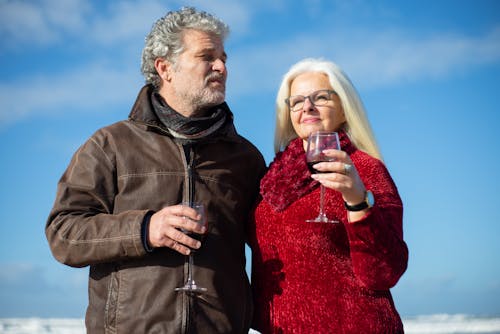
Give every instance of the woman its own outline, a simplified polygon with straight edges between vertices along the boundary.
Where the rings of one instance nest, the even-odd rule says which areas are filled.
[[[407,267],[408,253],[402,230],[402,203],[395,185],[383,163],[358,95],[346,75],[333,63],[317,59],[306,59],[293,66],[285,75],[277,95],[277,117],[275,137],[275,150],[277,154],[261,184],[261,199],[255,210],[250,241],[253,252],[252,283],[255,302],[254,328],[264,333],[403,333],[402,322],[395,308],[389,289],[395,285]],[[316,131],[335,131],[339,133],[342,150],[327,150],[323,152],[336,161],[316,163],[313,167],[322,173],[311,174],[306,166],[305,151],[308,135]],[[320,183],[325,186],[325,211],[328,216],[337,220],[341,224],[305,222],[318,215]]]

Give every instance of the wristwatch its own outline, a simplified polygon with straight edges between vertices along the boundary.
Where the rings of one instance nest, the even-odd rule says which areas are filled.
[[[350,205],[346,202],[344,202],[345,208],[349,211],[355,212],[365,210],[363,209],[371,208],[375,203],[375,201],[373,193],[369,190],[368,189],[365,193],[365,197],[364,201],[358,204],[354,205]]]

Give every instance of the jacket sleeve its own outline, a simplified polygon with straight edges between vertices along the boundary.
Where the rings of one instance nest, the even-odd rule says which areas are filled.
[[[113,210],[115,197],[117,196],[116,163],[111,149],[104,144],[105,140],[96,140],[95,136],[87,141],[75,154],[58,184],[55,202],[47,221],[45,231],[52,253],[57,260],[70,266],[78,267],[128,258],[142,256],[146,252],[141,241],[141,224],[148,210],[133,210],[114,214]]]
[[[408,258],[408,248],[403,239],[403,230],[402,226],[403,214],[403,206],[396,187],[385,166],[378,159],[374,164],[370,162],[369,167],[356,165],[366,187],[374,193],[375,199],[375,204],[366,216],[356,222],[347,223],[346,227],[349,239],[354,273],[359,281],[369,289],[378,290],[386,290],[391,288],[396,284],[407,268]]]

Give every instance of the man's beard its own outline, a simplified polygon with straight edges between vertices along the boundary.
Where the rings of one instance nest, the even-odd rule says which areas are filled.
[[[204,81],[204,86],[202,90],[189,95],[195,110],[204,110],[220,104],[224,102],[225,98],[225,82],[223,77],[220,74],[214,73],[206,77]],[[212,81],[218,81],[221,86],[213,87]]]

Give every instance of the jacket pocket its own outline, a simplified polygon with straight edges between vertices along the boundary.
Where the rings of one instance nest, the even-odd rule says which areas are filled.
[[[108,287],[108,294],[106,302],[105,311],[105,332],[111,334],[116,333],[117,319],[118,304],[119,286],[119,281],[117,272],[112,272]]]

